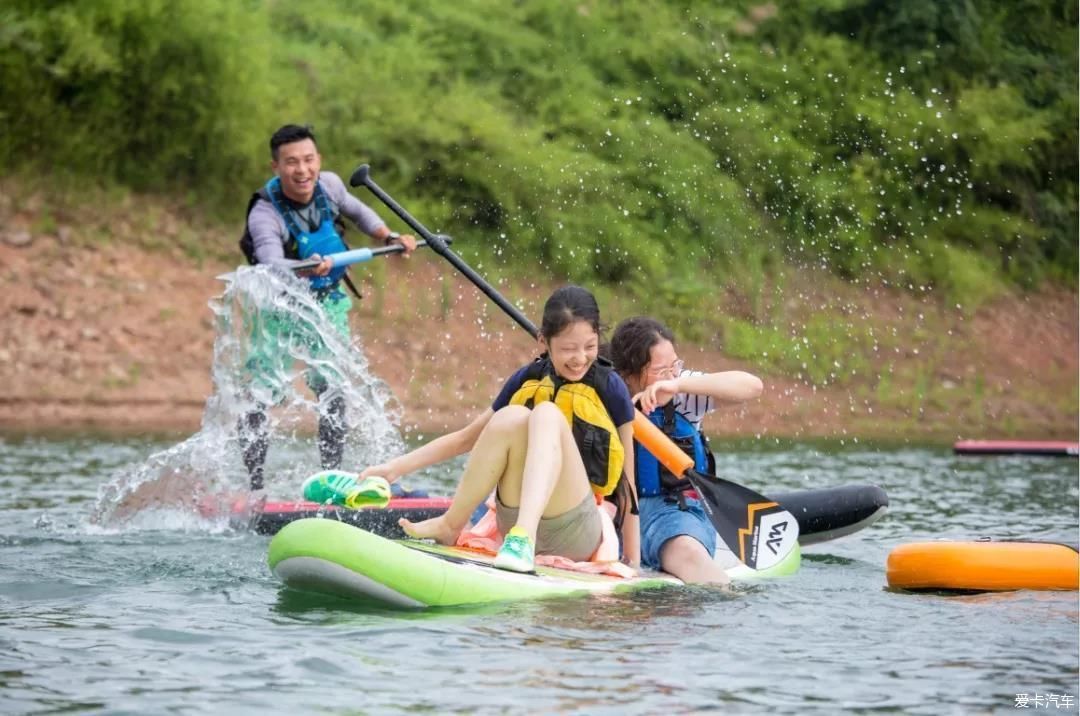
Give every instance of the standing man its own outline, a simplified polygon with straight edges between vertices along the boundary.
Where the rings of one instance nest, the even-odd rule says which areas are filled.
[[[270,139],[271,163],[275,176],[250,199],[242,248],[250,263],[268,264],[290,270],[298,261],[326,256],[347,249],[341,235],[344,226],[339,217],[347,217],[362,231],[383,244],[401,243],[408,257],[416,247],[416,237],[391,231],[374,211],[349,193],[339,175],[321,170],[321,159],[313,132],[309,127],[286,125],[277,130]],[[289,320],[288,314],[277,314],[260,319],[261,331],[254,333],[253,355],[246,364],[253,380],[269,387],[277,401],[280,388],[273,383],[273,376],[285,374],[293,359],[279,348],[292,342],[281,338],[300,339],[316,358],[328,350],[320,337]],[[305,375],[307,384],[319,398],[318,446],[323,469],[339,468],[344,450],[346,404],[342,389],[311,365]],[[341,287],[342,280],[356,294],[344,267],[335,267],[332,258],[325,258],[317,267],[300,273],[308,278],[312,292],[337,331],[349,341],[348,313],[353,303]],[[263,469],[268,447],[267,406],[259,403],[239,421],[239,437],[252,491],[263,488]]]

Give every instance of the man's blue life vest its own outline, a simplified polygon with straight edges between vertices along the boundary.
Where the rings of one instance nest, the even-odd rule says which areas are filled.
[[[694,469],[699,472],[711,474],[715,472],[715,463],[707,439],[694,425],[675,409],[674,399],[665,405],[655,408],[647,417],[685,452],[694,459]],[[677,478],[665,467],[639,442],[635,440],[635,465],[637,490],[640,497],[649,497],[661,495],[671,495],[691,488],[689,480]]]
[[[302,260],[316,254],[322,256],[347,250],[347,247],[335,226],[333,213],[320,181],[315,184],[314,200],[320,213],[320,224],[315,232],[303,232],[298,224],[294,213],[289,207],[280,185],[280,178],[275,176],[267,182],[264,188],[268,198],[287,226],[294,248],[296,258]],[[336,267],[326,276],[314,276],[309,278],[313,290],[317,291],[329,288],[337,284],[346,272],[346,267]]]

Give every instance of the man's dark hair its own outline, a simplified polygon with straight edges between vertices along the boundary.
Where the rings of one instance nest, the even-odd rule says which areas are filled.
[[[302,126],[293,124],[289,124],[281,127],[273,134],[270,140],[270,148],[272,157],[275,162],[278,158],[279,148],[283,145],[309,139],[318,146],[311,125],[306,125]]]

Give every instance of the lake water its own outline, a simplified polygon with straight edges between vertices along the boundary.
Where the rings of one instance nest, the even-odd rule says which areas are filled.
[[[1078,475],[1076,459],[954,456],[944,448],[742,443],[718,446],[719,473],[763,491],[873,482],[885,488],[892,499],[889,515],[856,535],[804,549],[803,567],[791,577],[726,592],[697,588],[422,613],[360,608],[345,602],[288,592],[266,567],[267,538],[201,520],[179,508],[145,512],[117,526],[92,525],[101,486],[133,470],[170,443],[97,439],[8,439],[0,444],[0,713],[478,713],[557,712],[670,714],[714,710],[737,713],[878,712],[903,713],[983,713],[1016,711],[1019,694],[1040,695],[1052,713],[1078,710],[1078,593],[1026,592],[956,596],[900,594],[885,589],[885,557],[896,544],[939,538],[1016,537],[1077,542]],[[309,464],[316,459],[309,441],[274,446],[276,466]],[[444,466],[419,475],[411,484],[447,495],[455,479],[456,466]],[[294,498],[302,469],[271,482],[272,495]]]

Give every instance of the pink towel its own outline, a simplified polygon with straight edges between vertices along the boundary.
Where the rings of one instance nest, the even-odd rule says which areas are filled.
[[[601,500],[597,506],[601,518],[602,528],[601,543],[589,561],[578,562],[556,555],[536,555],[536,561],[538,565],[592,574],[603,574],[624,578],[635,577],[635,571],[627,565],[619,561],[619,541],[613,521],[616,506],[605,500]],[[459,535],[456,545],[496,555],[502,543],[502,536],[498,531],[495,513],[494,494],[486,502],[488,509],[484,516],[473,526],[465,530]]]

